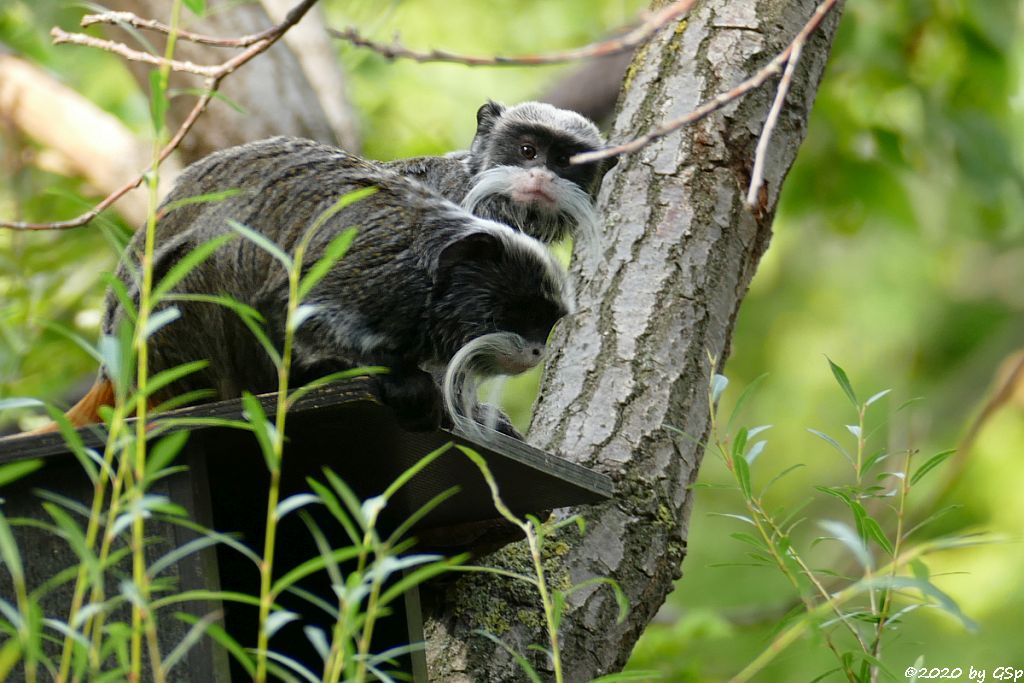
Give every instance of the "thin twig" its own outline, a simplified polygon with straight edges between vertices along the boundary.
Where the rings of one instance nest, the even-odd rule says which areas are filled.
[[[593,43],[579,48],[543,54],[512,56],[479,56],[458,54],[444,50],[415,51],[400,44],[397,39],[389,44],[373,41],[365,37],[353,26],[342,30],[327,29],[332,36],[377,53],[388,59],[407,59],[422,63],[427,62],[441,62],[456,63],[471,66],[531,66],[561,63],[616,54],[628,51],[643,43],[666,25],[688,13],[697,0],[677,0],[657,12],[651,14],[635,28],[621,36]]]
[[[572,164],[588,163],[637,151],[651,142],[699,120],[711,114],[734,100],[759,87],[779,72],[782,67],[789,59],[797,42],[803,43],[820,24],[838,0],[824,0],[790,44],[764,67],[749,78],[728,91],[717,95],[689,113],[666,121],[647,133],[624,143],[599,150],[576,155],[569,159]]]
[[[91,47],[114,53],[130,61],[136,61],[156,66],[169,66],[173,71],[190,73],[206,77],[213,77],[218,70],[219,66],[208,66],[200,65],[187,61],[174,60],[133,49],[122,43],[95,37],[80,33],[69,33],[58,27],[53,27],[50,33],[55,45],[67,43]]]
[[[98,14],[85,15],[80,22],[82,27],[87,27],[98,24],[122,25],[161,33],[166,35],[170,33],[170,27],[158,21],[139,17],[132,12],[124,11],[111,11]],[[180,28],[176,30],[177,39],[216,47],[237,48],[247,47],[267,37],[273,28],[238,38],[224,38],[191,32]]]
[[[746,200],[747,207],[756,207],[759,192],[764,182],[763,174],[766,155],[772,133],[776,125],[790,87],[795,68],[799,60],[804,43],[799,36],[794,42],[781,79],[772,106],[766,119],[756,148],[754,165],[751,174],[751,180]]]
[[[161,150],[154,164],[159,164],[175,150],[209,104],[224,78],[269,48],[310,10],[317,0],[303,0],[290,10],[282,22],[256,35],[260,37],[249,45],[247,49],[215,67],[211,67],[204,84],[205,90],[167,144]],[[64,230],[83,226],[127,193],[139,186],[154,166],[151,164],[137,176],[107,196],[90,210],[75,218],[64,221],[41,223],[6,221],[0,220],[0,227],[24,231],[51,230]],[[167,64],[174,68],[175,61],[155,58],[159,65]],[[82,42],[103,49],[110,49],[105,46]],[[105,44],[110,41],[98,41]]]

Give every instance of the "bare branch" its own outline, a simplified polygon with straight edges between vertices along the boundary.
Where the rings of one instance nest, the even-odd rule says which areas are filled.
[[[771,136],[785,101],[799,57],[803,47],[804,41],[799,37],[793,42],[791,51],[773,103],[765,122],[755,153],[755,159],[751,175],[751,180],[746,199],[747,206],[753,208],[758,204],[758,194],[763,184],[763,178],[764,164]]]
[[[98,14],[87,15],[82,18],[81,23],[82,28],[98,24],[103,24],[128,26],[140,29],[149,30],[167,35],[171,34],[171,27],[158,21],[139,17],[132,12],[124,11],[111,11]],[[178,39],[200,44],[218,47],[237,48],[247,47],[266,37],[266,31],[237,38],[224,38],[196,33],[181,29],[177,29],[175,33]]]
[[[787,47],[759,71],[730,90],[720,94],[688,113],[664,122],[647,133],[627,142],[595,151],[576,155],[570,158],[571,164],[583,164],[637,151],[651,142],[705,117],[760,86],[777,74],[789,60],[798,44],[802,46],[837,2],[837,0],[824,0],[817,8],[812,16]]]
[[[317,0],[303,0],[286,15],[283,21],[256,35],[261,36],[242,52],[216,67],[211,67],[204,86],[204,91],[193,108],[166,145],[162,148],[155,161],[137,176],[107,196],[90,210],[73,219],[57,222],[37,223],[6,221],[0,220],[0,227],[26,231],[47,230],[63,230],[79,227],[86,224],[127,193],[141,184],[146,176],[172,153],[208,106],[223,79],[270,47],[310,10]],[[157,64],[174,63],[158,58]]]
[[[515,56],[478,56],[457,54],[444,50],[415,51],[400,44],[397,39],[389,44],[373,41],[365,37],[352,27],[342,30],[328,29],[330,34],[354,45],[368,49],[390,59],[408,59],[418,62],[445,62],[462,64],[470,66],[531,66],[561,63],[616,54],[634,49],[671,22],[680,18],[691,10],[697,0],[677,0],[664,8],[648,16],[634,29],[620,36],[573,49],[543,54]]]
[[[137,61],[156,66],[168,66],[174,71],[190,73],[206,77],[211,77],[217,72],[218,66],[206,66],[175,60],[171,60],[145,52],[133,49],[122,43],[98,38],[80,33],[69,33],[55,26],[51,31],[54,44],[63,44],[67,43],[91,47],[111,52],[131,61]]]

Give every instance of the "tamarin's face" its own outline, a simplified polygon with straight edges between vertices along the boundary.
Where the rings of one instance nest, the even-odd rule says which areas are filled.
[[[558,181],[565,181],[589,194],[594,186],[599,164],[570,165],[569,160],[573,155],[591,151],[593,147],[544,126],[525,123],[511,123],[492,139],[488,156],[491,168],[502,166],[521,169],[519,173],[509,174],[508,196],[516,203],[549,211],[558,211],[563,183]]]
[[[511,225],[545,242],[553,241],[568,233],[578,236],[596,231],[597,219],[592,205],[601,180],[610,165],[602,162],[574,165],[569,163],[572,156],[603,147],[603,141],[595,125],[581,115],[544,104],[529,102],[508,109],[490,101],[478,111],[478,129],[471,150],[474,178],[473,185],[462,205],[472,212]]]

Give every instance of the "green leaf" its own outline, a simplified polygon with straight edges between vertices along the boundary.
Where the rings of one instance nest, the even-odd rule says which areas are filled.
[[[808,428],[807,431],[827,442],[842,455],[844,456],[851,465],[855,464],[852,456],[833,438],[822,432],[814,429]]]
[[[202,617],[199,621],[195,622],[186,634],[165,657],[162,663],[162,667],[164,671],[169,671],[194,647],[205,634],[210,625],[221,616],[218,612],[213,612]],[[175,616],[180,618],[181,613],[176,613]]]
[[[738,514],[709,512],[708,516],[722,517],[736,519],[743,522],[751,525],[756,526],[754,521],[750,517]]]
[[[151,377],[147,383],[146,390],[147,396],[151,396],[168,385],[186,376],[204,368],[208,365],[208,361],[203,360],[189,362],[163,371]]]
[[[885,389],[875,394],[868,399],[865,403],[865,408],[871,405],[878,400],[890,393],[892,389]]]
[[[870,581],[865,582],[870,587],[876,587],[896,589],[915,588],[921,591],[925,596],[933,598],[939,607],[959,620],[966,629],[973,632],[977,630],[977,624],[971,619],[964,615],[955,601],[929,581],[913,577],[892,576],[875,577]]]
[[[324,250],[324,255],[312,266],[308,270],[300,282],[298,291],[299,299],[304,300],[311,291],[338,261],[342,259],[349,248],[356,235],[356,228],[349,228],[334,237]]]
[[[450,559],[442,559],[423,566],[411,572],[406,573],[399,579],[391,585],[387,589],[380,597],[379,603],[382,607],[404,594],[406,590],[419,585],[438,575],[448,572],[454,566],[462,564],[469,558],[469,554],[463,554]]]
[[[32,459],[8,463],[0,466],[0,487],[24,477],[39,469],[45,463],[40,459]]]
[[[842,671],[841,667],[835,667],[837,668],[830,669],[817,676],[809,681],[809,683],[819,683],[827,678],[834,673]]]
[[[124,311],[133,325],[137,320],[137,311],[135,303],[128,291],[124,282],[113,274],[105,273],[101,277],[101,279],[115,296],[119,303],[122,311]]]
[[[203,549],[220,543],[220,538],[213,536],[201,536],[175,548],[151,563],[147,568],[147,575],[152,578],[157,576],[165,569],[178,562],[179,560]]]
[[[242,397],[243,414],[252,427],[252,430],[256,437],[269,471],[275,471],[279,466],[279,455],[275,452],[276,428],[271,424],[258,400],[250,392],[245,392]]]
[[[161,207],[162,214],[165,215],[177,209],[187,206],[206,203],[216,203],[237,195],[243,192],[238,187],[225,190],[187,197],[170,202]],[[223,235],[200,246],[196,249],[202,249],[205,245],[229,236],[230,235]],[[202,91],[194,91],[198,93]]]
[[[17,398],[0,399],[0,411],[27,408],[45,407],[44,402],[38,399],[19,397]]]
[[[730,537],[734,539],[752,546],[759,550],[768,550],[764,543],[759,539],[750,534],[742,532],[735,532],[730,534]]]
[[[413,465],[405,470],[390,484],[382,495],[385,500],[389,500],[402,487],[415,476],[422,471],[443,454],[449,451],[453,443],[447,442],[430,453],[424,456]]]
[[[21,659],[22,653],[19,639],[15,638],[8,638],[4,644],[0,648],[0,680],[7,680],[9,674]]]
[[[362,516],[363,508],[362,503],[358,497],[345,481],[334,472],[328,468],[321,470],[333,489],[347,509],[352,519],[356,521],[360,528],[365,531],[367,528],[367,520]]]
[[[459,492],[460,486],[452,486],[433,497],[410,515],[406,516],[402,523],[397,526],[386,541],[387,545],[393,545],[405,536],[422,518],[449,498]]]
[[[350,516],[342,506],[338,498],[326,486],[312,478],[307,478],[307,483],[319,497],[320,501],[339,522],[347,533],[351,542],[357,545],[361,543],[361,537],[354,524]]]
[[[952,512],[957,511],[963,508],[964,504],[954,504],[943,508],[933,513],[917,524],[906,532],[905,537],[908,537],[926,525],[933,522],[942,517]]]
[[[956,449],[950,449],[941,452],[933,456],[920,466],[911,477],[910,483],[913,485],[919,481],[930,471],[952,456],[956,451]]]
[[[314,304],[303,304],[298,306],[288,322],[287,328],[289,332],[293,332],[299,329],[305,321],[315,314],[321,308]]]
[[[264,235],[233,219],[228,218],[227,221],[230,227],[235,231],[280,262],[284,267],[286,271],[291,272],[294,266],[292,258],[287,255],[277,244]]]
[[[737,401],[730,415],[725,428],[725,433],[730,433],[733,427],[734,421],[739,415],[741,410],[747,401],[754,395],[761,384],[768,375],[765,373],[758,376],[746,386]]]
[[[198,590],[183,591],[153,600],[148,606],[153,611],[169,605],[193,601],[231,601],[258,607],[260,603],[259,597],[238,592],[209,590],[202,589]]]
[[[310,229],[304,237],[306,240],[311,239],[320,228],[332,217],[345,208],[377,192],[377,188],[371,186],[352,191],[342,196],[331,206],[319,215]]]
[[[867,516],[864,520],[864,529],[867,535],[872,539],[891,557],[894,555],[894,549],[892,544],[885,534],[878,523],[874,518]]]
[[[147,318],[145,329],[143,331],[143,339],[148,339],[159,330],[165,326],[180,318],[181,314],[180,310],[175,307],[167,307],[155,312]]]
[[[748,437],[748,430],[742,427],[736,434],[733,441],[731,449],[731,456],[733,460],[741,459],[746,448]]]
[[[184,278],[222,246],[237,237],[231,233],[225,233],[197,246],[174,264],[161,279],[153,291],[153,300],[155,304]],[[197,199],[194,196],[180,202]]]
[[[387,374],[390,369],[382,366],[363,366],[333,373],[317,378],[302,386],[294,390],[288,397],[288,404],[292,405],[303,396],[316,389],[336,381],[341,381],[355,377],[368,376],[378,374]]]
[[[747,460],[748,464],[752,465],[757,458],[767,445],[767,440],[760,440],[751,445],[747,452],[743,457]]]
[[[170,464],[182,449],[188,439],[190,432],[186,431],[179,431],[162,438],[152,446],[148,455],[146,465],[147,480],[150,474],[158,472]]]
[[[163,77],[159,70],[150,71],[149,77],[151,89],[150,100],[151,122],[152,122],[154,131],[159,138],[165,127],[165,117],[168,107],[168,102]]]
[[[486,631],[479,629],[474,629],[472,633],[483,636],[502,648],[513,658],[523,671],[529,678],[532,683],[543,683],[541,679],[527,659],[509,646],[496,636]]]
[[[840,522],[829,520],[822,520],[817,523],[834,538],[849,548],[859,563],[865,568],[870,568],[872,565],[872,559],[861,537],[846,525]]]
[[[629,600],[619,584],[615,580],[608,577],[595,577],[574,585],[564,594],[567,596],[579,590],[595,585],[608,585],[612,590],[619,610],[616,623],[619,624],[623,623],[629,612],[630,605]]]
[[[98,349],[79,335],[70,329],[53,321],[45,321],[42,324],[45,329],[52,331],[68,339],[99,363],[103,360]]]
[[[872,467],[888,458],[889,454],[885,449],[880,449],[863,461],[860,474],[862,478]]]
[[[307,505],[313,503],[320,503],[320,497],[310,493],[298,493],[292,495],[278,503],[274,513],[275,519],[279,520],[286,516],[290,513]]]
[[[719,374],[715,374],[713,377],[711,387],[711,397],[712,403],[717,403],[721,395],[723,394],[729,383],[729,379],[725,375]]]
[[[260,323],[264,323],[265,319],[259,311],[252,307],[227,296],[222,296],[199,294],[185,294],[175,293],[168,297],[168,301],[186,301],[210,303],[222,306],[231,310],[243,318],[250,318],[255,321]]]
[[[273,582],[270,595],[277,596],[303,578],[326,568],[331,561],[336,564],[345,562],[358,556],[362,549],[354,545],[332,551],[326,556],[316,556],[302,563]]]
[[[20,553],[9,524],[5,516],[0,513],[0,557],[3,561],[14,585],[24,584],[24,572]]]
[[[761,497],[763,497],[770,488],[778,481],[793,471],[806,466],[802,463],[796,463],[784,469],[772,477],[765,485],[761,491]]]
[[[828,362],[831,370],[837,382],[850,401],[854,408],[859,409],[861,407],[857,399],[854,391],[845,371],[826,356]]]
[[[749,465],[743,456],[733,459],[733,463],[736,477],[740,487],[746,499],[752,498],[752,491],[750,477]]]
[[[199,17],[205,16],[206,10],[206,0],[182,0],[184,5],[194,14]]]

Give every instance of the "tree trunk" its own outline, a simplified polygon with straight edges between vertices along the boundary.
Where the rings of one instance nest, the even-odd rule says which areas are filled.
[[[761,205],[754,215],[743,205],[756,146],[778,79],[694,125],[660,139],[638,153],[623,159],[605,180],[600,199],[606,226],[602,258],[577,259],[579,312],[559,325],[528,440],[540,447],[611,475],[618,488],[614,502],[577,510],[587,520],[586,534],[560,533],[546,561],[549,582],[562,589],[599,575],[615,579],[630,598],[631,611],[623,623],[616,624],[616,602],[608,587],[590,587],[570,595],[561,626],[562,665],[568,681],[584,681],[622,668],[639,636],[680,576],[692,498],[689,492],[703,455],[702,449],[664,428],[669,425],[701,438],[708,430],[709,354],[723,364],[738,309],[768,242],[780,186],[806,133],[807,119],[838,22],[840,3],[805,47],[787,102],[771,140]],[[710,0],[699,4],[681,30],[666,30],[638,52],[624,82],[612,140],[628,139],[689,110],[753,74],[786,46],[816,9],[815,0]],[[527,646],[548,644],[535,590],[493,576],[473,574],[434,596],[434,617],[428,625],[431,681],[511,681],[525,678],[505,650],[471,631],[485,628],[547,672],[551,666]],[[485,559],[487,563],[531,574],[524,544],[515,544]]]

